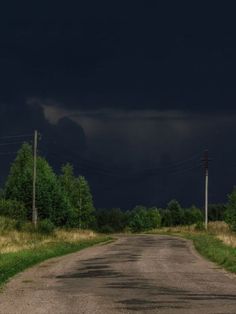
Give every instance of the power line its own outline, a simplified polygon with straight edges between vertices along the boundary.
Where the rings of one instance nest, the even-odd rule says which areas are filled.
[[[2,152],[4,153],[0,152],[0,155],[5,155],[16,154],[17,152],[18,151],[14,152]]]
[[[131,171],[126,168],[118,167],[110,167],[106,165],[105,166],[100,164],[96,161],[91,160],[83,158],[79,153],[67,148],[65,151],[71,155],[73,155],[78,158],[79,159],[77,159],[80,165],[82,164],[86,166],[94,169],[98,169],[104,172],[107,172],[111,174],[116,174],[118,171],[118,176],[120,176],[120,171],[125,171],[133,174],[142,172],[146,172],[161,171],[166,169],[170,169],[181,166],[194,161],[195,160],[199,160],[201,156],[201,154],[200,153],[196,153],[193,155],[183,160],[180,160],[170,164],[157,167],[143,168],[145,167],[139,168],[138,172],[137,170],[135,170]],[[49,138],[49,142],[54,142],[54,140]],[[51,155],[53,154],[48,154]]]
[[[103,169],[96,167],[92,166],[92,167],[87,165],[80,162],[79,167],[79,168],[91,173],[109,177],[136,179],[135,178],[146,176],[144,177],[163,174],[170,175],[175,175],[184,173],[195,169],[200,168],[200,163],[195,164],[191,164],[178,166],[179,167],[173,166],[174,167],[168,169],[168,171],[164,168],[155,169],[155,171],[150,171],[152,170],[146,171],[142,171],[138,172],[138,171],[133,172],[129,172],[129,174],[126,170],[128,169],[123,169],[123,174],[122,172],[116,173],[118,172],[114,172],[104,171]]]
[[[91,171],[105,176],[124,177],[130,177],[146,175],[150,175],[157,174],[161,172],[166,170],[171,171],[181,170],[182,168],[187,166],[191,166],[195,161],[200,159],[200,154],[196,154],[192,156],[187,159],[159,167],[147,168],[142,168],[138,170],[130,170],[126,168],[128,167],[123,168],[119,167],[120,168],[114,167],[105,167],[102,165],[100,165],[96,162],[82,158],[80,154],[75,152],[71,150],[67,150],[67,152],[73,154],[77,159],[79,168],[82,168],[88,170],[86,171]],[[53,154],[48,154],[51,155],[55,155]]]
[[[2,136],[1,135],[0,140],[2,139],[15,138],[31,137],[32,137],[32,134],[19,134],[21,135],[16,135]]]
[[[10,142],[4,143],[0,143],[0,146],[5,146],[12,145],[21,144],[24,142],[20,141],[16,141],[18,142]]]

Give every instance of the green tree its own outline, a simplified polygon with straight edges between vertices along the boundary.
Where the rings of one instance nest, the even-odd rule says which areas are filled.
[[[165,227],[169,227],[172,226],[173,222],[172,224],[172,218],[171,211],[168,209],[164,209],[162,210],[161,211],[161,226]]]
[[[229,225],[233,231],[236,231],[236,188],[235,186],[231,194],[228,195],[228,202],[226,205],[225,220]]]
[[[172,219],[172,223],[174,226],[183,224],[184,215],[183,210],[177,200],[172,200],[168,203],[167,208],[171,213]]]
[[[66,222],[69,210],[69,204],[64,194],[63,194],[56,176],[52,169],[44,158],[38,156],[37,161],[37,169],[36,192],[36,206],[38,210],[39,219],[50,219],[55,225],[62,225]],[[11,167],[9,175],[7,179],[4,192],[5,198],[17,201],[23,203],[27,211],[27,215],[28,219],[31,219],[32,213],[32,191],[33,169],[33,163],[32,148],[28,143],[24,143],[18,153],[16,158]]]
[[[220,221],[224,220],[224,217],[226,209],[226,205],[224,204],[209,204],[208,211],[209,220],[212,221]]]
[[[25,207],[22,203],[15,200],[7,200],[3,198],[0,198],[0,216],[6,216],[19,221],[23,221],[27,220],[27,211]]]
[[[196,223],[204,221],[203,220],[203,215],[200,209],[199,209],[194,206],[193,206],[190,208],[184,209],[183,212],[183,224],[186,225],[191,225]]]
[[[158,209],[154,207],[147,209],[147,221],[148,223],[147,228],[150,229],[155,229],[160,227],[161,223],[161,217],[160,213]]]
[[[74,172],[73,166],[68,163],[62,167],[62,174],[59,178],[60,184],[62,189],[64,193],[67,197],[69,201],[70,205],[70,216],[68,221],[68,225],[72,227],[76,227],[84,229],[90,227],[94,222],[94,208],[92,196],[89,185],[85,178],[83,176],[75,177]]]
[[[72,207],[74,208],[78,207],[79,188],[78,181],[74,175],[74,171],[73,166],[69,163],[65,164],[67,165],[62,166],[61,173],[62,171],[62,175],[59,176],[59,180],[62,188],[64,192],[67,196],[69,200]]]
[[[6,182],[5,186],[4,193],[5,198],[18,201],[25,204],[25,205],[28,210],[28,217],[30,213],[29,210],[31,208],[32,200],[32,183],[33,165],[32,148],[28,143],[24,143],[18,152],[15,160],[11,166],[9,175]]]
[[[92,194],[91,194],[89,185],[87,181],[84,176],[79,176],[77,180],[78,188],[78,224],[79,228],[85,229],[92,225],[94,221],[94,212],[95,210],[93,202]]]
[[[146,207],[142,206],[138,205],[140,206],[136,206],[131,212],[130,216],[129,227],[131,228],[132,232],[138,232],[142,231],[146,229],[147,222]]]
[[[56,225],[63,225],[67,223],[70,210],[70,204],[68,199],[61,187],[57,177],[53,170],[44,158],[38,156],[37,163],[37,170],[36,193],[36,205],[38,209],[39,218],[44,219],[49,219]]]

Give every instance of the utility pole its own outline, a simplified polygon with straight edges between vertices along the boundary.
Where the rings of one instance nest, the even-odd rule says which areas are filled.
[[[80,192],[79,201],[79,229],[81,229],[81,219],[82,205],[82,200],[81,189],[81,185],[79,185],[79,194]]]
[[[32,221],[35,227],[37,226],[37,217],[38,215],[36,205],[36,185],[37,167],[37,150],[38,134],[37,130],[35,130],[34,135],[34,147],[33,164],[33,190],[32,207]]]
[[[209,157],[208,150],[206,150],[204,154],[204,158],[202,160],[204,165],[205,179],[205,228],[207,231],[208,225],[208,196],[209,178]]]

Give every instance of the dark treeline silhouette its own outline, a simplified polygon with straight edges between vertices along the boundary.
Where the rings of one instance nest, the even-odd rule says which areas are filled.
[[[142,205],[137,206],[130,210],[122,210],[118,208],[108,209],[101,209],[95,210],[93,199],[88,182],[83,176],[76,177],[73,170],[73,166],[69,163],[61,167],[61,174],[56,174],[45,158],[38,156],[37,161],[36,204],[38,213],[39,223],[42,228],[50,230],[56,227],[80,228],[81,229],[91,228],[97,231],[108,233],[129,231],[132,232],[139,232],[162,227],[168,227],[182,225],[194,225],[203,226],[204,211],[194,206],[187,208],[182,208],[177,200],[170,201],[165,208],[152,207],[148,208]],[[0,215],[9,217],[21,222],[31,221],[32,217],[32,191],[33,169],[33,161],[32,146],[26,143],[24,143],[18,153],[15,160],[12,164],[10,172],[0,195]],[[230,226],[232,230],[236,231],[236,188],[228,197],[228,204],[209,204],[209,221],[225,220]]]

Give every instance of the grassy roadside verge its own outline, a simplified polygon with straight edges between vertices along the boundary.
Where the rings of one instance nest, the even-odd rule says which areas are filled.
[[[234,248],[224,243],[214,235],[213,235],[205,233],[197,235],[188,234],[190,235],[184,235],[184,237],[193,241],[194,246],[199,253],[206,258],[227,270],[231,272],[236,273],[236,248]]]
[[[111,237],[105,236],[98,236],[94,238],[86,240],[81,240],[77,242],[54,242],[56,243],[50,242],[38,247],[22,250],[16,252],[4,253],[0,254],[0,287],[10,278],[16,274],[24,270],[29,267],[41,262],[49,258],[61,256],[66,254],[75,252],[96,244],[103,243],[112,239]]]
[[[217,233],[206,232],[202,231],[201,232],[179,231],[178,232],[172,231],[170,227],[168,231],[156,230],[148,233],[156,234],[171,235],[181,237],[192,241],[196,250],[203,256],[213,262],[230,272],[236,273],[236,247],[231,246],[225,243],[219,238]]]

